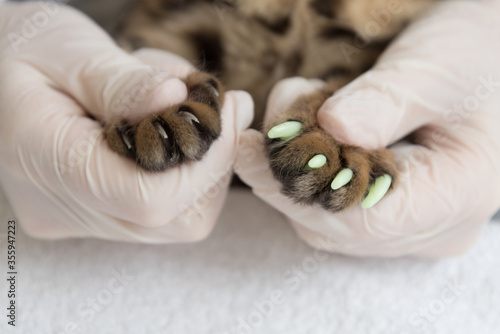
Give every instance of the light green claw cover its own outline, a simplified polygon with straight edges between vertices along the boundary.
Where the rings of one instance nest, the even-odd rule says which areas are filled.
[[[370,188],[367,196],[362,203],[362,208],[367,209],[372,207],[379,202],[388,191],[392,183],[392,179],[390,175],[386,174],[385,175],[378,177],[375,182]]]
[[[334,179],[331,184],[331,188],[334,190],[337,190],[349,183],[352,179],[353,175],[353,171],[351,169],[347,168],[342,170],[341,170]]]
[[[322,154],[321,154],[314,156],[308,163],[308,167],[312,169],[317,169],[322,167],[326,164],[327,160],[326,156]]]
[[[302,124],[300,122],[296,121],[289,121],[284,123],[283,123],[276,126],[269,130],[268,135],[269,138],[272,139],[279,138],[283,139],[287,139],[292,137],[296,135],[300,132],[302,128]]]

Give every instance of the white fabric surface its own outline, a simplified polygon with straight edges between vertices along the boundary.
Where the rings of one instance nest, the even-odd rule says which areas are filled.
[[[367,334],[462,333],[487,334],[500,333],[500,224],[490,222],[474,249],[462,257],[442,260],[388,259],[363,259],[317,253],[301,242],[280,214],[243,189],[233,189],[214,233],[205,241],[197,244],[153,246],[90,240],[41,241],[30,238],[17,227],[18,311],[17,325],[15,329],[7,325],[6,311],[7,303],[5,278],[1,282],[0,297],[1,320],[0,333],[149,333],[207,333],[216,334],[251,333],[332,333]],[[6,222],[12,215],[0,197],[0,214],[2,218],[0,268],[6,273]],[[114,269],[132,277],[120,284]],[[86,303],[88,298],[95,299],[95,312]],[[284,295],[277,302],[274,290],[279,290]],[[262,301],[265,308],[255,306]]]

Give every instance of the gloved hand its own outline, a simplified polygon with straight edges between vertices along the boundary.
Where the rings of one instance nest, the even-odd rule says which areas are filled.
[[[43,238],[84,237],[89,236],[107,239],[158,243],[194,241],[205,237],[211,230],[221,210],[228,188],[240,133],[249,126],[253,113],[253,103],[247,93],[229,92],[222,112],[223,132],[201,162],[187,164],[160,174],[153,174],[142,171],[132,162],[111,151],[103,138],[99,121],[105,121],[117,114],[130,117],[145,115],[183,101],[187,96],[186,85],[176,77],[186,76],[193,68],[188,62],[165,52],[149,50],[140,51],[131,56],[120,50],[103,31],[82,14],[53,2],[21,4],[5,3],[0,5],[0,118],[0,183],[21,224],[30,235]]]
[[[339,91],[324,104],[318,114],[319,124],[339,141],[372,149],[384,147],[400,141],[393,149],[400,167],[401,182],[398,188],[372,208],[364,210],[360,206],[334,215],[317,206],[307,207],[295,204],[290,199],[279,193],[281,187],[269,170],[263,148],[263,135],[251,130],[242,135],[236,170],[241,179],[252,187],[255,194],[285,214],[301,238],[314,247],[336,252],[360,256],[397,256],[410,254],[418,256],[439,257],[455,255],[463,252],[473,245],[484,225],[500,206],[500,63],[500,0],[479,2],[451,1],[441,4],[416,22],[391,45],[374,68]],[[297,96],[314,90],[319,85],[316,80],[290,79],[276,85],[268,103],[268,117],[286,109]],[[412,134],[408,140],[402,141],[408,134]]]

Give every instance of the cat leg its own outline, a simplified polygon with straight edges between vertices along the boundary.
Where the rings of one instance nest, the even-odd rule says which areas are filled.
[[[316,119],[317,112],[324,102],[336,90],[337,86],[330,84],[323,89],[308,95],[300,96],[287,111],[277,116],[265,126],[266,142],[266,148],[271,169],[275,178],[282,183],[282,193],[299,203],[309,204],[318,203],[324,208],[332,212],[337,212],[362,202],[363,207],[371,207],[383,197],[387,191],[394,189],[397,184],[397,168],[391,152],[386,149],[368,150],[358,147],[342,144],[321,128]]]

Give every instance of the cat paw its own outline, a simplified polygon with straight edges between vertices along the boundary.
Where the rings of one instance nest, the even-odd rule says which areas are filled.
[[[271,169],[275,178],[282,183],[282,193],[299,203],[308,204],[318,203],[324,208],[332,212],[338,212],[361,202],[364,208],[372,207],[385,196],[387,192],[395,188],[397,181],[397,168],[391,151],[384,149],[369,151],[359,147],[345,145],[338,142],[329,134],[319,127],[316,118],[316,113],[329,95],[323,92],[300,97],[287,111],[277,117],[265,128],[266,142],[266,149]]]
[[[130,122],[124,119],[117,119],[105,125],[104,133],[109,145],[113,151],[136,161],[139,166],[148,171],[155,172],[160,172],[188,161],[196,161],[201,159],[221,133],[221,122],[220,113],[224,100],[224,92],[219,81],[209,74],[202,72],[197,72],[190,75],[184,80],[188,89],[188,98],[184,102],[165,109],[163,112],[150,115],[138,122]]]

